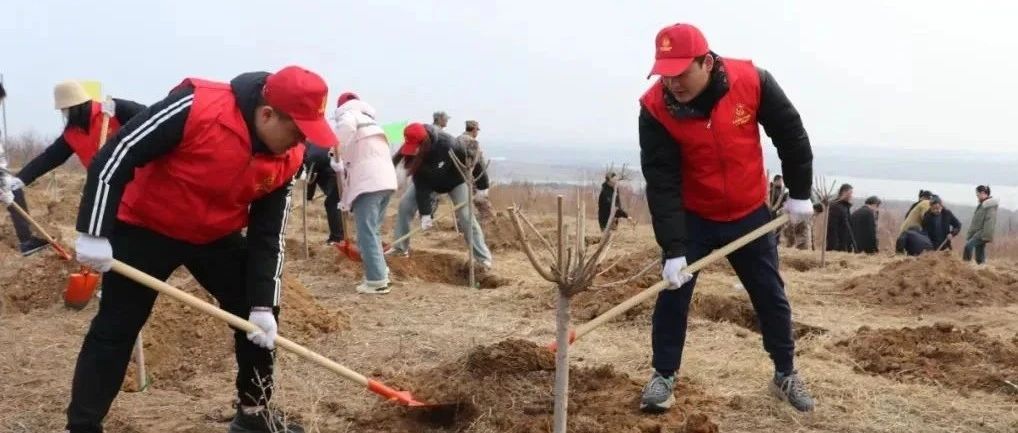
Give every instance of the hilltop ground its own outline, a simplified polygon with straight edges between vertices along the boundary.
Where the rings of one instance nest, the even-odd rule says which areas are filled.
[[[770,396],[764,386],[772,373],[747,299],[727,263],[712,266],[701,275],[694,306],[676,410],[666,416],[640,415],[634,409],[640,387],[649,374],[649,304],[599,329],[574,345],[571,432],[650,432],[713,431],[738,432],[1018,432],[1018,278],[1018,264],[1000,261],[976,270],[945,254],[917,259],[829,254],[826,267],[820,268],[818,253],[781,249],[782,270],[797,322],[799,367],[819,402],[817,412],[803,416]],[[543,345],[553,339],[553,293],[514,244],[504,218],[487,229],[497,260],[491,289],[468,289],[456,264],[465,253],[449,221],[414,241],[415,255],[391,263],[396,283],[389,296],[356,295],[359,267],[324,245],[325,225],[320,199],[309,207],[310,258],[304,258],[299,207],[295,209],[288,234],[287,285],[281,333],[353,369],[414,391],[423,398],[458,400],[463,410],[450,426],[438,426],[380,402],[366,391],[290,354],[280,352],[277,403],[315,432],[549,432],[552,376],[550,358],[531,343]],[[0,225],[0,348],[0,432],[61,432],[75,357],[97,302],[78,312],[63,308],[60,296],[67,274],[77,269],[47,252],[24,260],[15,253],[12,228],[5,217]],[[106,423],[110,432],[224,432],[231,415],[233,365],[228,328],[162,298],[145,330],[147,365],[155,381],[146,392],[121,392]],[[67,243],[71,242],[80,175],[60,174],[60,185],[49,190],[44,181],[28,190],[33,214]],[[648,225],[622,228],[606,263],[620,262],[598,281],[602,284],[627,278],[653,260],[657,251]],[[657,268],[645,277],[582,294],[574,300],[575,319],[583,322],[657,280]],[[201,294],[186,271],[179,271],[170,283]],[[529,214],[541,229],[551,228],[551,214]],[[492,197],[502,209],[513,194],[496,189]],[[124,391],[137,389],[131,378]]]

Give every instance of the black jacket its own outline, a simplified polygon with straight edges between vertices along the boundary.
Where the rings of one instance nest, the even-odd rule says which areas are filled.
[[[858,252],[872,254],[879,252],[879,242],[877,236],[877,213],[868,206],[863,206],[851,214],[851,226],[853,238]]]
[[[660,122],[656,119],[642,106],[639,117],[639,128],[642,172],[646,181],[646,192],[656,238],[665,258],[685,256],[687,238],[685,222],[685,212],[681,190],[682,172],[680,146]],[[782,172],[792,199],[809,199],[812,185],[812,153],[808,137],[798,113],[770,73],[759,68],[761,95],[757,118],[776,148],[782,163]],[[687,116],[705,117],[728,91],[727,79],[722,68],[715,67],[708,88],[694,100],[671,111]],[[670,98],[670,94],[666,92],[666,100]]]
[[[72,149],[61,134],[40,154],[27,163],[17,175],[27,186],[40,177],[64,163],[74,154]],[[114,116],[121,125],[125,125],[136,115],[143,111],[147,107],[143,105],[133,101],[114,98],[115,107]],[[75,125],[89,131],[91,120],[91,101],[72,107],[68,111],[68,119],[65,129]],[[87,110],[84,109],[86,104],[89,104]]]
[[[955,235],[959,234],[962,226],[960,222],[949,209],[944,208],[938,216],[931,211],[927,212],[924,216],[922,222],[923,231],[927,234],[935,250],[937,248],[948,239],[948,235]],[[943,249],[950,250],[952,246],[948,240]]]
[[[185,126],[193,101],[193,87],[176,88],[165,98],[149,107],[121,128],[96,155],[89,169],[77,221],[77,231],[95,236],[107,237],[114,236],[116,216],[124,190],[133,177],[135,169],[172,153],[182,141]],[[285,231],[285,221],[289,210],[293,180],[250,204],[247,231],[248,264],[246,276],[237,276],[239,281],[247,281],[247,295],[253,306],[274,306],[280,287],[275,284],[281,277],[283,257],[280,237]],[[268,147],[256,136],[253,119],[268,72],[253,72],[240,75],[230,82],[238,106],[250,131],[253,154],[269,152]],[[103,188],[103,205],[94,207],[100,182]],[[94,220],[104,222],[100,227],[94,227],[89,223]],[[130,134],[131,141],[124,140]]]
[[[622,205],[621,197],[615,193],[616,189],[604,181],[600,192],[598,204],[598,217],[601,230],[605,229],[611,216],[612,204],[612,197],[615,196],[615,214],[616,220],[628,217],[627,213],[623,210]]]
[[[850,221],[851,207],[851,203],[844,201],[838,200],[829,205],[828,213],[827,243],[826,248],[829,251],[837,251],[854,252],[856,248]]]
[[[413,178],[420,215],[431,215],[433,210],[432,193],[448,193],[465,182],[461,174],[454,163],[449,153],[451,149],[460,161],[466,161],[467,149],[456,140],[452,135],[436,129],[431,125],[424,125],[431,140],[431,146],[427,154],[418,154],[415,158],[424,158]],[[489,186],[488,177],[481,164],[475,164],[473,173],[477,190],[487,190]]]

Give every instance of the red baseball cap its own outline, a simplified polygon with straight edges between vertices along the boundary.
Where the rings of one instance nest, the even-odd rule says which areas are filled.
[[[350,100],[355,100],[359,99],[358,95],[352,92],[343,92],[338,98],[337,103],[337,107],[342,106],[346,102]]]
[[[405,155],[415,155],[421,143],[427,138],[428,134],[426,129],[422,123],[411,123],[404,128],[404,143],[400,150],[400,154]]]
[[[325,82],[319,75],[298,66],[288,66],[268,76],[263,89],[263,95],[266,103],[281,112],[292,118],[297,126],[309,142],[324,148],[331,148],[338,145],[338,140],[325,117],[325,112],[327,104],[328,88]]]
[[[662,29],[655,38],[655,62],[647,78],[654,75],[665,76],[677,76],[686,70],[696,57],[703,56],[709,52],[708,44],[704,36],[699,29],[692,25],[679,23]]]

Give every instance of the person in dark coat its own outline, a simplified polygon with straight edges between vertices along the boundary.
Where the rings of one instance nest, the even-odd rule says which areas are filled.
[[[864,205],[850,215],[851,227],[856,246],[856,253],[874,254],[879,252],[879,243],[877,235],[877,223],[879,215],[879,208],[882,203],[880,199],[876,196],[872,196],[867,198]]]
[[[620,178],[618,174],[610,171],[606,176],[605,182],[603,183],[599,197],[598,208],[598,213],[599,225],[602,231],[604,231],[611,216],[613,197],[614,198],[616,225],[618,220],[623,219],[628,219],[628,215],[622,207],[622,203],[620,195],[616,191],[616,187]]]
[[[896,252],[901,253],[905,253],[910,256],[917,256],[926,251],[931,251],[935,248],[927,235],[919,230],[914,228],[904,231],[898,238],[896,244]]]
[[[305,146],[304,165],[311,180],[307,188],[306,201],[311,201],[319,189],[325,194],[324,205],[329,231],[329,235],[325,243],[330,245],[338,243],[344,239],[344,234],[340,211],[338,207],[340,197],[336,175],[330,164],[332,157],[329,150],[314,146]]]
[[[959,234],[962,226],[960,222],[949,209],[945,208],[939,196],[932,196],[930,210],[925,215],[922,222],[923,231],[926,233],[935,249],[940,250],[952,250],[951,239]]]
[[[850,222],[851,206],[853,187],[848,184],[843,184],[839,189],[838,199],[830,204],[828,212],[827,242],[826,249],[829,251],[839,251],[852,252],[856,250],[856,246],[852,234],[852,230]]]

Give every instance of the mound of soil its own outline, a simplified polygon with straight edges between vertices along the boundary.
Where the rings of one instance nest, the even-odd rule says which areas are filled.
[[[854,337],[838,342],[837,346],[848,353],[855,361],[857,371],[889,377],[899,381],[949,387],[961,390],[976,390],[1018,396],[1018,390],[1005,382],[1018,383],[1018,334],[1009,342],[992,338],[981,332],[978,327],[959,328],[947,323],[938,323],[931,327],[895,329],[871,329],[867,327],[860,328]]]
[[[727,322],[760,334],[760,329],[756,314],[750,302],[748,297],[722,296],[695,293],[691,306],[690,315],[718,322]],[[793,327],[794,337],[797,339],[813,335],[822,335],[827,333],[828,329],[793,321]]]
[[[147,323],[143,336],[147,372],[159,388],[187,391],[186,382],[200,374],[232,371],[234,367],[232,330],[228,325],[164,296],[160,296]],[[281,311],[280,333],[301,343],[319,335],[338,332],[349,329],[349,318],[340,311],[327,309],[316,302],[306,287],[295,278],[285,275]],[[196,283],[192,281],[182,288],[208,302],[216,301]],[[138,388],[132,360],[123,389],[134,392]]]
[[[844,283],[840,289],[864,301],[879,305],[900,307],[916,311],[945,311],[957,308],[992,305],[1003,305],[1018,302],[1018,280],[1013,275],[999,274],[987,269],[974,269],[949,252],[924,254],[914,259],[906,259],[888,264],[874,274],[855,277]]]
[[[808,256],[789,256],[780,258],[779,263],[782,270],[793,270],[799,272],[806,272],[821,268],[820,258]],[[848,261],[844,259],[838,260],[834,260],[828,259],[823,270],[838,270],[847,269],[851,266]]]
[[[0,253],[4,255],[3,264],[0,268],[0,291],[6,311],[15,311],[24,314],[36,309],[46,308],[63,302],[63,295],[70,273],[78,272],[79,267],[71,262],[62,260],[51,250],[41,251],[29,257],[22,257],[14,248]]]
[[[404,279],[412,279],[462,286],[468,285],[469,279],[469,268],[466,261],[462,256],[444,253],[414,249],[408,257],[392,257],[388,259],[388,265],[393,276]],[[475,278],[479,288],[490,289],[501,287],[511,283],[508,279],[500,277],[492,273],[485,274],[478,269],[475,273]]]
[[[467,431],[494,431],[510,433],[548,432],[552,430],[554,367],[552,353],[531,343],[518,340],[508,340],[489,347],[478,347],[460,360],[393,381],[399,388],[415,390],[415,396],[424,402],[457,402],[455,412],[439,420],[419,410],[407,410],[380,405],[370,419],[360,421],[364,431],[379,433],[387,432],[430,431],[454,432]],[[703,411],[717,407],[718,401],[704,395],[703,391],[681,381],[676,392],[678,399],[670,412],[659,415],[648,415],[640,413],[637,405],[643,384],[607,366],[597,368],[571,367],[569,411],[569,431],[574,433],[659,432],[685,432],[710,433],[718,431],[717,427]]]

